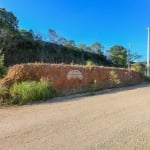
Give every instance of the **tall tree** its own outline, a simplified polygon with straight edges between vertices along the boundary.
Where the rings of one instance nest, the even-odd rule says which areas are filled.
[[[33,40],[34,36],[33,31],[31,30],[27,31],[23,29],[22,29],[20,30],[19,31],[19,32],[23,38],[30,40]]]
[[[101,55],[102,53],[102,51],[104,47],[98,42],[94,42],[90,47],[92,51],[93,52],[94,52]]]
[[[52,43],[58,44],[60,38],[57,34],[55,30],[51,29],[49,29],[48,32],[51,44]]]
[[[111,54],[112,61],[114,66],[119,67],[123,67],[123,68],[127,66],[127,51],[124,47],[119,45],[114,45],[116,46],[112,46],[109,51]]]
[[[80,44],[77,46],[79,50],[83,50],[86,51],[86,46],[87,48],[86,44]]]
[[[12,12],[5,11],[7,10],[4,8],[0,8],[0,24],[1,28],[13,29],[17,29],[18,27],[18,20],[17,19]]]
[[[142,58],[142,55],[140,55],[136,52],[132,53],[131,53],[128,55],[129,59],[130,62],[134,62]]]
[[[140,74],[144,76],[146,73],[146,64],[141,62],[137,62],[131,65],[131,69],[135,71],[140,73]]]
[[[75,47],[75,41],[73,40],[68,40],[65,38],[57,34],[55,30],[51,29],[49,29],[48,33],[49,31],[50,42],[53,43],[60,45],[62,45],[68,47]]]
[[[9,41],[10,41],[15,38],[13,37],[16,36],[18,33],[17,28],[18,30],[18,21],[17,19],[12,12],[5,11],[7,10],[4,8],[0,8],[0,48],[3,49],[3,46],[7,46],[9,45]]]
[[[14,37],[14,33],[15,35],[18,27],[18,21],[17,19],[12,12],[8,12],[5,8],[0,8],[0,40],[1,38],[0,42],[0,48],[2,48],[2,44],[1,42],[4,41],[9,41],[10,38]]]
[[[85,44],[80,44],[77,46],[79,50],[83,50],[88,52],[93,53],[93,52],[90,46],[88,46]]]
[[[66,44],[68,44],[65,46],[71,47],[75,47],[76,45],[74,40],[68,40]]]

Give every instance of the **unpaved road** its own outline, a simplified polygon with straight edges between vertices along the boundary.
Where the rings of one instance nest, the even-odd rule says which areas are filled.
[[[150,150],[150,86],[143,87],[141,86],[137,86],[132,89],[128,90],[115,91],[105,94],[93,96],[78,98],[68,101],[54,103],[50,103],[30,105],[18,107],[4,107],[0,108],[0,150]]]

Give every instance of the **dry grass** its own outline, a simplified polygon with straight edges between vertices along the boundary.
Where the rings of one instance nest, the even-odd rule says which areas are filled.
[[[118,78],[120,81],[120,85],[134,84],[142,82],[141,81],[141,76],[137,73],[133,71],[125,69],[117,68],[105,67],[91,66],[91,67],[76,65],[53,64],[38,63],[30,63],[32,64],[27,64],[15,65],[9,69],[8,73],[0,82],[1,85],[4,85],[9,87],[14,84],[14,83],[23,81],[32,80],[39,81],[41,78],[45,78],[51,81],[54,85],[57,90],[65,90],[79,88],[83,87],[83,88],[87,87],[92,84],[95,80],[97,85],[100,88],[108,88],[112,86],[112,82],[110,86],[109,80],[110,82],[110,73],[112,70],[116,73]],[[83,77],[82,79],[77,78],[67,79],[67,73],[72,70],[78,70],[82,73]]]

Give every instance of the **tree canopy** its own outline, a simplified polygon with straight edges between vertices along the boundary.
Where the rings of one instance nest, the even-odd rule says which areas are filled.
[[[124,47],[119,45],[114,45],[116,46],[111,47],[109,51],[110,51],[113,64],[115,65],[113,66],[120,67],[126,67],[127,65],[127,51]]]
[[[0,8],[0,49],[4,55],[4,60],[6,65],[10,65],[18,63],[34,62],[38,62],[40,61],[44,62],[59,63],[69,63],[73,62],[79,64],[86,64],[86,60],[90,60],[94,62],[94,64],[100,65],[120,67],[126,67],[127,65],[127,51],[123,46],[119,45],[112,46],[109,51],[111,55],[111,59],[107,61],[107,59],[103,52],[104,48],[104,46],[99,42],[92,42],[94,43],[90,45],[82,44],[76,45],[74,40],[69,40],[57,34],[55,30],[51,29],[48,30],[50,40],[48,41],[43,39],[43,38],[42,34],[37,34],[33,32],[33,29],[28,31],[24,29],[19,29],[18,24],[18,20],[13,13],[8,11],[4,8]],[[138,55],[134,55],[134,59],[138,57]]]
[[[17,19],[12,12],[5,11],[7,10],[4,8],[0,8],[0,22],[1,28],[13,29],[17,29],[18,27],[18,20]]]

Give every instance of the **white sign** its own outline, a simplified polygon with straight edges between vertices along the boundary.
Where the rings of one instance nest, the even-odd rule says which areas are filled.
[[[83,78],[83,77],[82,73],[78,70],[72,70],[67,73],[67,78],[68,80],[73,79],[78,79],[82,80]]]

